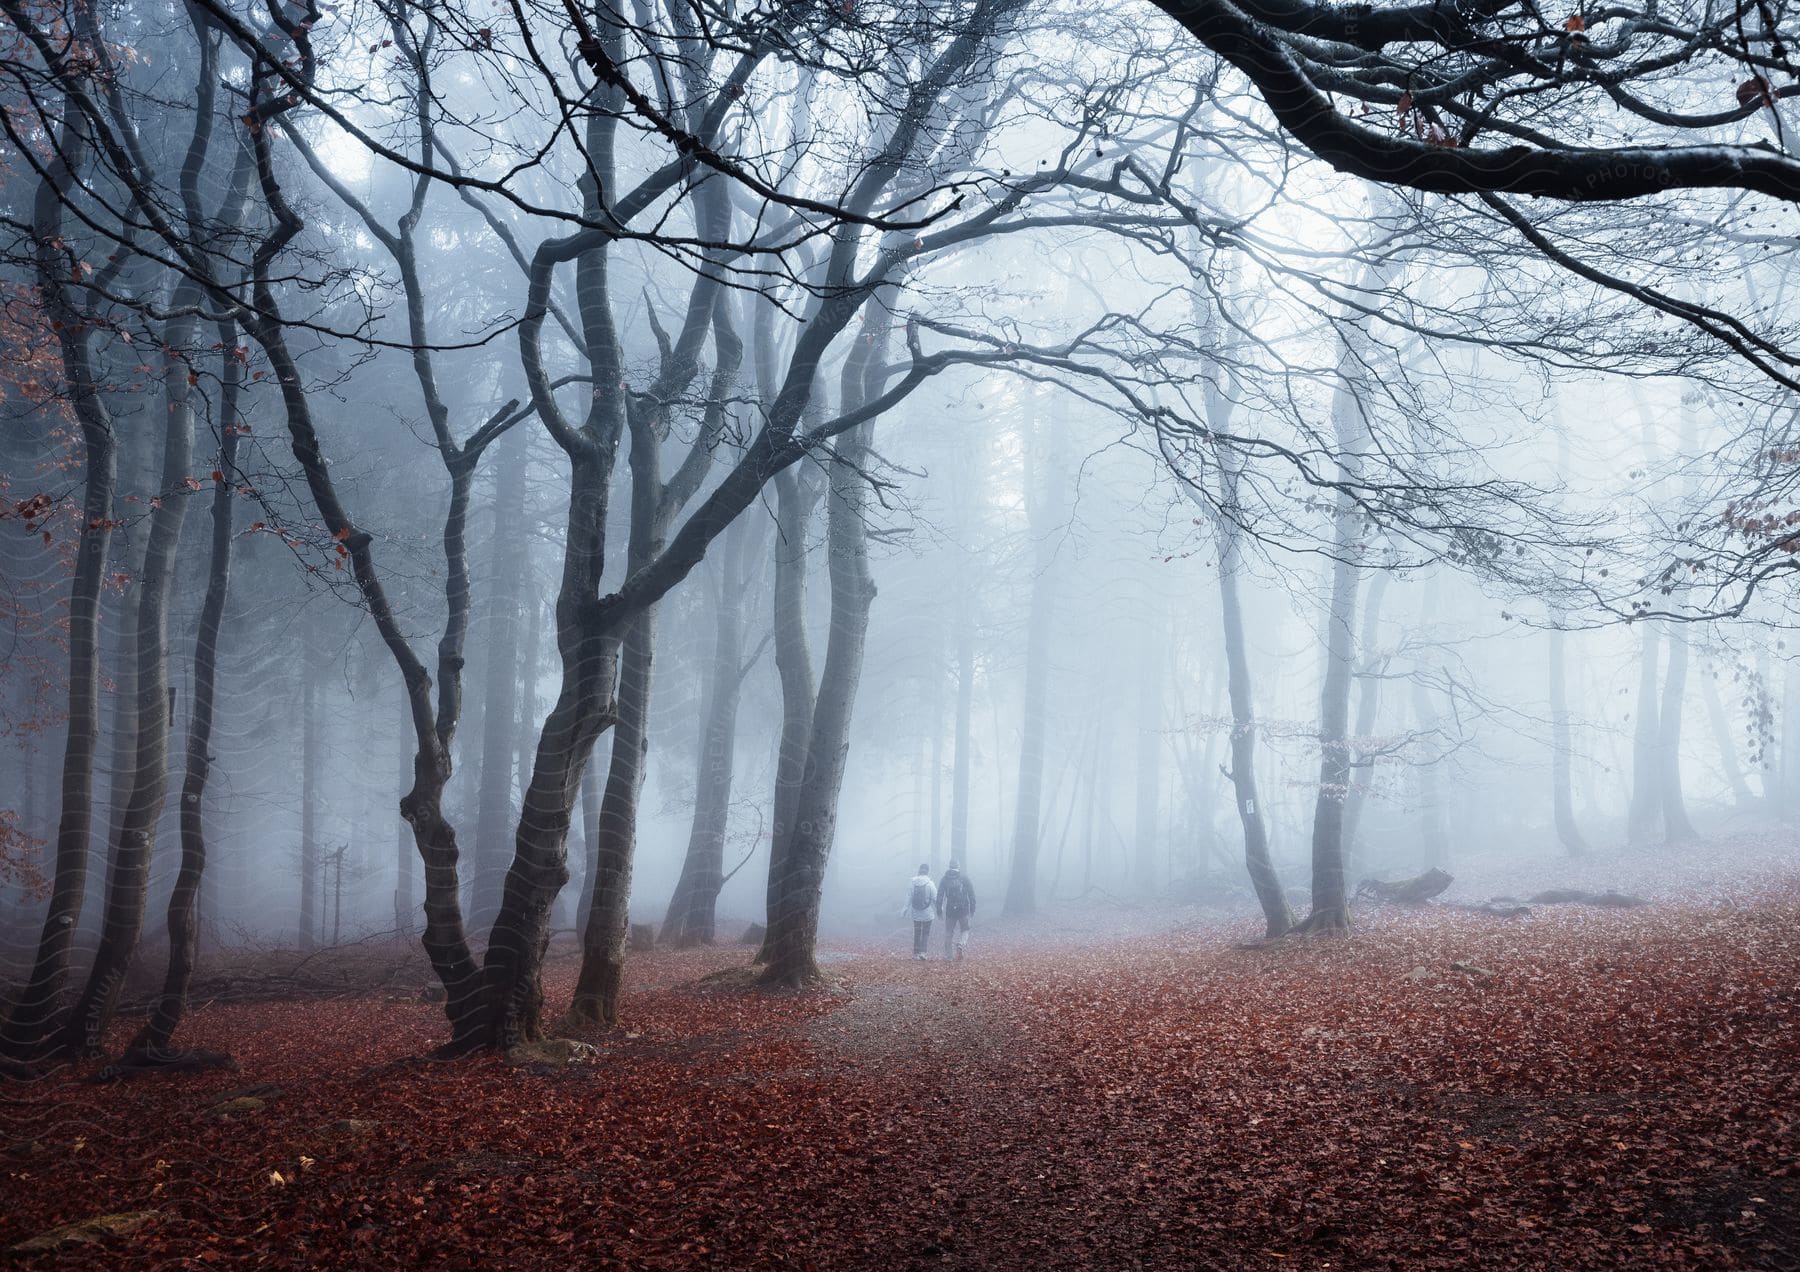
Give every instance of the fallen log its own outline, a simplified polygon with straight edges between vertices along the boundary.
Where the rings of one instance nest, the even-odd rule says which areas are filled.
[[[1366,877],[1358,886],[1356,894],[1359,898],[1366,896],[1391,904],[1415,906],[1423,904],[1444,891],[1453,881],[1453,877],[1442,869],[1432,868],[1410,879],[1390,882]]]
[[[1610,890],[1598,893],[1575,889],[1551,889],[1536,894],[1529,899],[1534,904],[1544,905],[1567,904],[1582,904],[1612,908],[1635,908],[1649,904],[1643,898]]]
[[[1507,898],[1499,898],[1477,904],[1461,904],[1447,903],[1446,908],[1495,917],[1508,918],[1523,917],[1531,915],[1530,907]]]

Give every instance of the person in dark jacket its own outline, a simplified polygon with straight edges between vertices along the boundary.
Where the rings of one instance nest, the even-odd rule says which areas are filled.
[[[952,860],[937,887],[935,906],[937,914],[945,920],[945,959],[961,960],[968,940],[970,923],[976,908],[976,899],[973,887],[967,876],[961,872],[957,863]]]

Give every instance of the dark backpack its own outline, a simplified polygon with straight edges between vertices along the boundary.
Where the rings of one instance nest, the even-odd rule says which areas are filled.
[[[911,894],[911,908],[915,911],[928,909],[932,905],[931,886],[927,880],[920,878],[913,883]]]
[[[968,887],[965,877],[959,873],[946,877],[941,892],[941,898],[947,913],[962,914],[969,912],[972,907],[969,905]]]

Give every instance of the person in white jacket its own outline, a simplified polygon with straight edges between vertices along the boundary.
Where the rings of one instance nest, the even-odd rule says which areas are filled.
[[[910,882],[907,901],[903,914],[912,919],[914,926],[914,958],[920,960],[926,960],[930,933],[933,921],[937,889],[930,876],[928,863],[921,863],[917,873]]]

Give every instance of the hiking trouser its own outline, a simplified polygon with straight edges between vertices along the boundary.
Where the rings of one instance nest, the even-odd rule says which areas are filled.
[[[915,956],[924,956],[928,951],[930,930],[932,926],[932,919],[914,920],[914,947],[913,952]]]
[[[969,916],[965,914],[952,913],[946,915],[944,932],[945,936],[944,952],[946,959],[953,958],[959,947],[959,933],[963,938],[963,943],[966,943],[966,935],[969,929]]]

